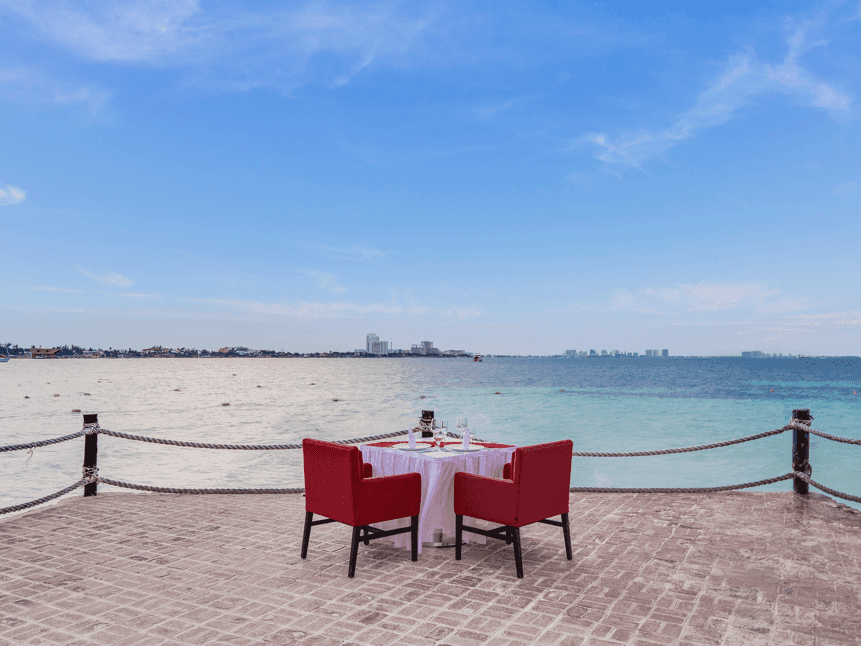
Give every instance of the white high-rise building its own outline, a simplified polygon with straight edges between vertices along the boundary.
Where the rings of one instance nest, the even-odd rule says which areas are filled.
[[[372,353],[371,346],[372,343],[379,342],[379,337],[374,333],[369,333],[366,338],[366,353]]]
[[[369,354],[384,355],[389,353],[389,341],[380,341],[379,337],[374,333],[369,333],[366,338],[366,352]]]

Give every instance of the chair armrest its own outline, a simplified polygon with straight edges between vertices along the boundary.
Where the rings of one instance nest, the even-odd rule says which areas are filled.
[[[358,492],[355,517],[355,525],[358,526],[419,515],[421,503],[421,476],[418,472],[398,475],[371,478],[357,483]]]
[[[512,463],[506,463],[503,468],[503,479],[509,480],[513,480],[512,469]]]
[[[373,478],[373,466],[369,463],[363,463],[363,478]]]
[[[492,478],[460,472],[454,475],[454,510],[456,515],[463,515],[508,525],[516,525],[517,485],[510,481]]]

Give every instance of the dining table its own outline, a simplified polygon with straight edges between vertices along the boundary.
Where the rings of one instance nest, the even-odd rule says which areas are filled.
[[[454,495],[454,473],[463,472],[495,478],[502,478],[504,464],[511,462],[516,445],[485,442],[472,442],[465,452],[460,440],[446,443],[439,447],[432,442],[417,441],[414,449],[410,449],[408,442],[376,442],[360,446],[363,461],[372,465],[374,477],[397,475],[407,473],[420,473],[422,482],[419,522],[419,553],[424,544],[438,546],[453,545],[455,532]],[[385,530],[408,526],[410,519],[406,518],[374,524],[380,529]],[[409,534],[401,534],[388,538],[398,547],[409,548]],[[463,537],[464,542],[486,543],[485,537],[477,534],[465,533]],[[486,523],[477,519],[464,518],[466,524],[482,527]]]

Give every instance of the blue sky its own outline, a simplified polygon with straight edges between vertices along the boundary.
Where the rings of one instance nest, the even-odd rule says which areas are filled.
[[[672,354],[719,354],[751,349],[786,353],[861,354],[861,217],[861,5],[857,2],[705,3],[279,2],[0,0],[0,289],[0,341],[116,347],[244,345],[297,351],[358,349],[371,330],[401,349],[428,338],[439,347],[494,353],[552,354],[568,349],[670,349]]]

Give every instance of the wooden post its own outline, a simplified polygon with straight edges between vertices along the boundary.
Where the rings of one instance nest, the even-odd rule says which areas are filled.
[[[93,469],[97,468],[98,446],[98,434],[94,433],[85,435],[85,441],[83,465],[84,470],[88,468]],[[93,496],[97,496],[97,482],[84,485],[84,497]],[[96,424],[98,420],[97,414],[83,414],[83,424]]]
[[[809,433],[802,430],[793,429],[792,464],[793,471],[805,473],[809,476],[812,474],[812,468],[809,463]],[[809,425],[813,419],[809,409],[797,409],[792,411],[792,419]],[[793,481],[793,488],[795,493],[800,494],[807,494],[809,490],[809,484],[796,476]]]

